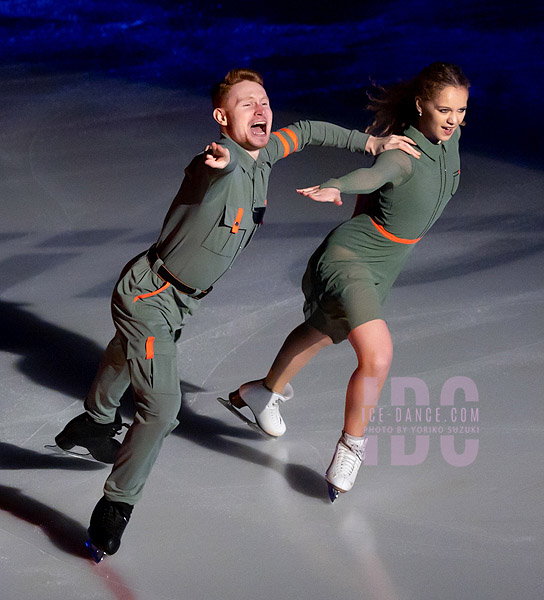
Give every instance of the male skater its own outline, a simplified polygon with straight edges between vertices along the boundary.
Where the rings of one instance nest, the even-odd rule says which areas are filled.
[[[267,184],[272,164],[309,144],[337,147],[362,152],[366,149],[375,154],[385,149],[401,148],[415,155],[408,139],[396,136],[379,140],[357,131],[350,131],[327,123],[302,121],[271,135],[272,113],[260,74],[250,70],[234,69],[212,89],[213,116],[220,126],[222,138],[193,159],[185,171],[185,177],[165,219],[158,240],[149,250],[134,258],[124,269],[113,293],[112,315],[117,332],[107,347],[96,377],[85,403],[86,412],[72,420],[55,439],[60,448],[68,450],[77,445],[85,447],[98,460],[115,464],[104,486],[104,494],[92,513],[89,531],[91,550],[96,561],[118,550],[123,532],[165,438],[178,424],[177,417],[181,404],[175,345],[184,323],[249,242],[262,220],[266,205]],[[117,411],[121,397],[130,383],[133,389],[136,413],[122,445],[113,437],[121,431],[121,418]],[[257,417],[267,410],[266,406],[253,407]]]

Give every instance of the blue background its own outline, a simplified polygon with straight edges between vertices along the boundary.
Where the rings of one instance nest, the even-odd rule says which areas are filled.
[[[313,118],[325,118],[363,129],[369,118],[364,109],[370,78],[383,84],[411,76],[434,59],[460,63],[473,84],[464,143],[470,147],[524,162],[541,164],[544,154],[540,138],[543,132],[542,119],[544,34],[542,1],[521,3],[456,0],[387,0],[380,2],[321,2],[299,1],[286,8],[284,3],[226,2],[175,2],[167,0],[41,0],[10,0],[0,2],[0,41],[3,47],[1,67],[31,73],[82,72],[143,81],[158,85],[206,93],[211,83],[235,66],[249,66],[262,72],[275,108],[291,108]]]

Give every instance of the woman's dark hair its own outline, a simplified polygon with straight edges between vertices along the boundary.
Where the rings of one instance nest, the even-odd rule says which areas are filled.
[[[470,88],[470,83],[468,79],[457,65],[440,62],[433,62],[412,79],[406,82],[401,82],[388,88],[375,85],[367,94],[370,100],[366,110],[375,113],[372,124],[366,128],[366,132],[375,136],[385,136],[393,134],[402,134],[409,125],[414,125],[418,117],[414,98],[418,97],[424,100],[429,100],[436,96],[442,89],[449,86]]]

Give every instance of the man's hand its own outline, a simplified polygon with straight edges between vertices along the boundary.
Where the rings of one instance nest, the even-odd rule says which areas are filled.
[[[205,150],[205,164],[210,167],[216,169],[223,169],[229,164],[230,160],[230,154],[229,150],[225,147],[213,142],[212,144],[207,146]]]
[[[310,198],[315,201],[322,202],[332,202],[338,206],[342,205],[341,195],[339,190],[336,188],[320,188],[319,185],[295,190],[300,194]]]
[[[413,147],[417,144],[407,136],[392,135],[387,137],[378,137],[370,136],[366,145],[365,150],[375,156],[387,150],[398,149],[403,151],[419,159],[421,153]]]

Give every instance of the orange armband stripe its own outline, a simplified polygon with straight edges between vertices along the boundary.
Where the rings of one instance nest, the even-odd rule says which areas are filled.
[[[288,128],[283,128],[279,131],[284,131],[291,139],[293,143],[294,147],[293,152],[296,152],[298,148],[298,139],[294,132]]]
[[[284,149],[284,153],[282,158],[287,157],[290,151],[290,150],[288,142],[281,133],[280,133],[276,131],[272,134],[277,136],[282,144]]]

